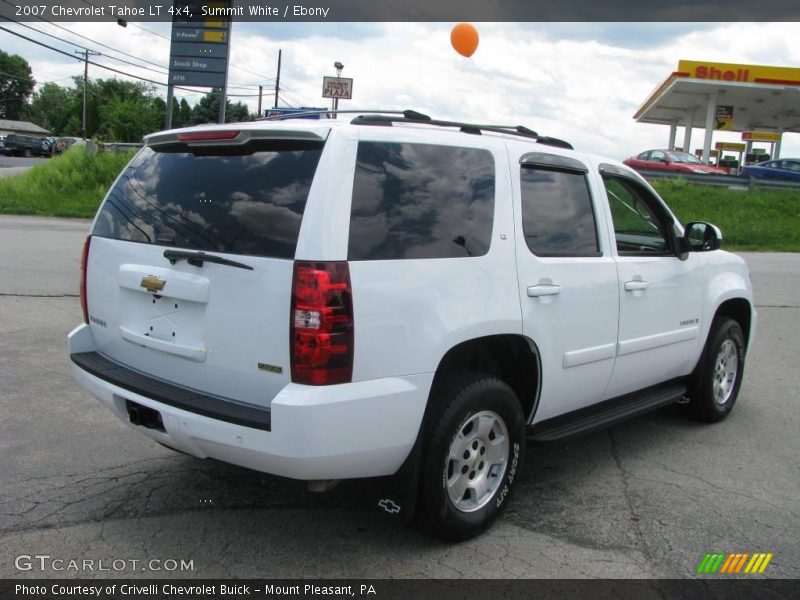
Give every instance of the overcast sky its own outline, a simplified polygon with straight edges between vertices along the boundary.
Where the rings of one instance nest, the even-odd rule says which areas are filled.
[[[340,60],[345,66],[342,76],[354,78],[354,100],[340,102],[340,108],[416,109],[437,118],[525,125],[541,133],[569,140],[576,148],[621,159],[646,149],[667,146],[668,127],[635,123],[632,117],[640,103],[674,70],[681,59],[800,67],[800,23],[476,23],[481,43],[472,58],[463,58],[451,48],[449,33],[454,23],[233,23],[229,93],[252,95],[231,99],[244,101],[255,112],[259,83],[265,86],[264,107],[272,104],[278,49],[282,48],[281,105],[329,106],[321,97],[322,75],[335,75],[333,63]],[[92,41],[88,41],[49,24],[38,22],[28,25],[56,36],[59,40],[37,34],[19,25],[2,24],[72,54],[78,44],[105,53],[95,61],[157,81],[166,81],[165,70],[147,71],[108,58],[116,55],[103,44],[164,67],[168,63],[170,23],[150,23],[122,28],[114,24],[64,23],[59,25]],[[83,62],[68,58],[0,30],[0,49],[26,57],[37,80],[69,84],[71,75],[83,75]],[[785,135],[782,156],[800,156],[800,134]],[[738,133],[716,133],[714,141],[741,141]],[[90,77],[113,77],[113,73],[90,65]],[[179,90],[175,96],[194,102],[198,96]],[[702,144],[700,130],[694,132],[693,147]],[[134,57],[120,57],[138,65]],[[165,87],[157,90],[165,97]]]

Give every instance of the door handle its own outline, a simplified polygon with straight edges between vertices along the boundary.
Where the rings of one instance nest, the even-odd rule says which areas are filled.
[[[533,297],[552,296],[560,294],[560,286],[551,284],[538,284],[540,285],[530,286],[527,289],[527,294],[529,297]]]
[[[627,291],[635,291],[646,290],[650,285],[648,281],[640,280],[633,280],[624,283],[624,289]]]

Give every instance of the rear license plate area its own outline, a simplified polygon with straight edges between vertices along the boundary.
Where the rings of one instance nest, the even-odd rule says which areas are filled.
[[[134,425],[165,432],[162,417],[158,411],[129,400],[126,400],[125,404],[130,423]]]

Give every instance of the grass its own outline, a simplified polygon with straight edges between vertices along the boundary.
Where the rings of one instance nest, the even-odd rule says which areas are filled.
[[[740,190],[717,187],[692,185],[681,180],[656,182],[652,184],[683,224],[693,221],[707,221],[721,228],[723,236],[723,249],[745,251],[777,251],[800,252],[800,190],[770,190],[766,189]]]
[[[89,155],[83,147],[72,147],[66,152],[30,169],[22,175],[0,179],[0,214],[21,214],[43,216],[92,218],[106,192],[133,154],[129,152],[120,153],[104,152]]]
[[[800,252],[800,190],[733,190],[725,188],[693,185],[680,180],[654,182],[654,186],[684,224],[694,220],[707,221],[719,226],[723,233],[723,248],[732,250]],[[0,214],[21,214],[46,216],[92,218],[107,190],[131,157],[131,153],[109,153],[87,154],[83,147],[73,147],[65,153],[42,164],[19,176],[0,179]]]

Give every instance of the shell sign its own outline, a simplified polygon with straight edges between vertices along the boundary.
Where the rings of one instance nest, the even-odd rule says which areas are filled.
[[[676,75],[696,79],[715,80],[725,82],[742,82],[787,85],[800,85],[800,68],[781,67],[725,63],[719,63],[704,61],[694,61],[680,60]]]

